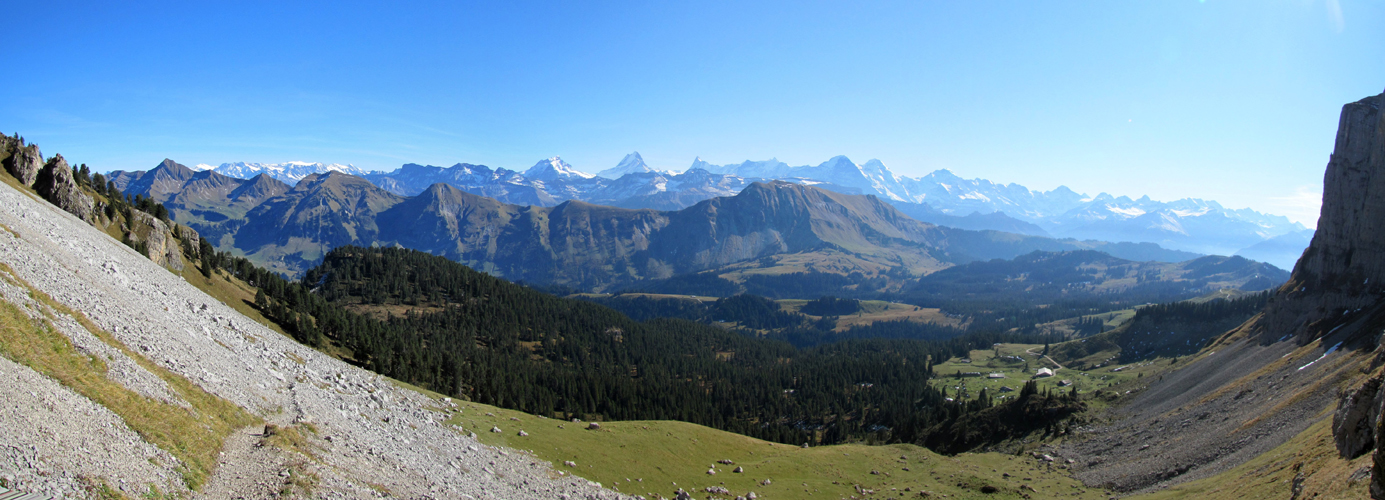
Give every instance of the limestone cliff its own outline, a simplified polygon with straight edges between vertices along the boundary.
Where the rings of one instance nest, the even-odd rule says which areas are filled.
[[[39,171],[44,164],[38,145],[30,144],[26,146],[21,138],[0,135],[0,163],[22,184],[26,186],[32,186],[36,179]]]
[[[189,252],[197,252],[199,240],[196,232],[183,226],[170,227],[164,221],[138,210],[128,210],[128,229],[127,238],[131,244],[141,244],[146,256],[152,261],[164,267],[180,272],[185,266],[182,257],[184,250],[174,233],[174,229],[190,243]]]
[[[62,156],[58,154],[48,160],[44,166],[38,173],[33,183],[34,190],[55,205],[85,221],[93,221],[93,210],[94,202],[91,197],[82,192],[75,179],[71,168]]]
[[[1385,93],[1348,104],[1342,110],[1335,146],[1325,172],[1323,200],[1317,231],[1310,245],[1298,262],[1291,277],[1267,310],[1264,325],[1271,332],[1293,331],[1306,341],[1319,337],[1342,324],[1341,317],[1372,308],[1385,294],[1385,115],[1380,110]]]
[[[1374,450],[1371,488],[1372,498],[1385,498],[1385,422],[1381,421],[1385,390],[1378,368],[1385,359],[1379,344],[1381,328],[1385,325],[1385,228],[1385,113],[1380,112],[1385,100],[1385,92],[1343,106],[1334,148],[1324,175],[1324,192],[1317,232],[1297,264],[1292,275],[1266,309],[1259,330],[1268,337],[1284,333],[1296,335],[1303,344],[1319,338],[1350,348],[1377,350],[1377,355],[1369,368],[1373,375],[1357,381],[1342,396],[1333,417],[1333,436],[1339,455],[1349,459]]]

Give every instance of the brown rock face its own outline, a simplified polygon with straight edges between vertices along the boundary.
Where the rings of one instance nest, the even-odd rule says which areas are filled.
[[[1301,286],[1363,291],[1380,287],[1371,287],[1364,280],[1379,281],[1385,279],[1385,227],[1385,163],[1385,115],[1380,109],[1385,97],[1383,93],[1346,105],[1342,111],[1335,147],[1325,173],[1323,202],[1318,229],[1312,243],[1295,268],[1295,278]]]
[[[1371,310],[1385,294],[1385,115],[1380,109],[1385,97],[1384,93],[1347,104],[1342,110],[1335,146],[1324,175],[1324,195],[1317,231],[1310,245],[1298,262],[1291,277],[1266,309],[1262,330],[1275,336],[1291,332],[1305,342],[1320,337],[1343,325],[1343,319],[1354,318],[1357,310]],[[1369,333],[1358,324],[1342,330],[1343,335],[1359,330],[1362,335]],[[1347,342],[1364,338],[1353,334]]]
[[[152,261],[162,266],[179,271],[183,270],[182,250],[167,224],[163,221],[139,210],[130,210],[129,228],[130,232],[128,237],[131,243],[144,243],[147,248],[146,256]]]
[[[1376,436],[1375,430],[1382,404],[1385,400],[1385,392],[1380,391],[1382,378],[1376,377],[1367,380],[1363,385],[1346,393],[1343,397],[1333,417],[1333,433],[1335,444],[1342,457],[1355,458],[1375,448]]]
[[[44,164],[41,154],[37,145],[31,144],[25,146],[19,138],[0,135],[0,159],[6,170],[26,186],[32,186]]]
[[[1264,311],[1263,331],[1273,335],[1288,333],[1297,335],[1302,343],[1318,338],[1355,348],[1376,348],[1380,319],[1385,313],[1385,225],[1385,113],[1381,113],[1385,93],[1344,105],[1333,152],[1324,175],[1324,193],[1318,228],[1312,242],[1298,262],[1291,277]],[[1380,378],[1372,378],[1341,398],[1333,422],[1335,444],[1343,457],[1356,457],[1374,448],[1371,497],[1385,500],[1385,423],[1381,417],[1385,395]]]
[[[33,184],[35,191],[52,203],[68,212],[73,214],[86,221],[92,221],[94,201],[80,190],[73,176],[72,169],[61,155],[54,155],[39,172]]]

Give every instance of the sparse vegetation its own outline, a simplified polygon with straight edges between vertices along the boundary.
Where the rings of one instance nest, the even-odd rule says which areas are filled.
[[[42,305],[40,312],[46,318],[35,320],[12,303],[0,303],[0,354],[50,377],[121,416],[128,426],[145,440],[167,451],[182,462],[183,480],[190,489],[198,489],[216,466],[216,458],[227,435],[235,429],[251,424],[256,418],[228,401],[207,393],[185,378],[161,368],[129,349],[81,315],[65,307],[19,280],[9,268],[0,264],[0,278],[29,290],[31,296]],[[107,364],[99,358],[81,354],[63,334],[50,323],[58,314],[70,316],[103,341],[117,348],[166,382],[171,390],[190,405],[189,409],[143,397],[106,377]]]
[[[1065,470],[1043,465],[1033,458],[995,453],[971,453],[954,456],[940,455],[920,446],[904,444],[883,445],[851,444],[808,447],[768,442],[688,423],[672,421],[603,422],[600,430],[587,430],[585,424],[543,418],[481,404],[466,403],[447,421],[464,432],[473,430],[484,443],[529,450],[538,458],[552,463],[557,470],[592,480],[627,494],[670,497],[680,487],[703,497],[707,486],[725,486],[734,496],[753,491],[762,498],[789,499],[888,497],[919,498],[946,495],[950,498],[1022,498],[1021,492],[1039,498],[1059,494],[1076,499],[1102,499],[1110,495],[1107,491],[1082,485]],[[981,492],[985,486],[997,488],[993,495]],[[484,432],[494,426],[504,429],[501,433]],[[522,429],[529,435],[520,437],[517,432]],[[732,472],[742,466],[744,473]]]

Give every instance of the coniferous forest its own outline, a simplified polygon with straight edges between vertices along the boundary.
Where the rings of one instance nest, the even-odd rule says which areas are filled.
[[[924,441],[931,428],[940,431],[960,417],[991,407],[990,402],[950,402],[929,384],[931,361],[966,355],[970,350],[1025,339],[1016,333],[976,332],[935,341],[870,338],[860,332],[829,344],[757,338],[684,319],[666,318],[639,322],[600,304],[554,296],[480,273],[445,258],[405,249],[342,247],[328,253],[321,264],[295,283],[226,253],[211,253],[205,261],[259,288],[256,306],[303,343],[345,350],[347,360],[388,376],[457,397],[557,418],[681,420],[780,442],[825,444],[859,439]],[[763,298],[746,296],[723,300],[724,311],[752,314],[767,306]],[[901,325],[884,324],[882,332]],[[797,328],[813,332],[811,324]]]

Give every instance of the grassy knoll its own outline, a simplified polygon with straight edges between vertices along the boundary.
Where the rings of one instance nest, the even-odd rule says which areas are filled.
[[[485,443],[531,451],[537,458],[553,463],[555,468],[631,494],[670,497],[681,487],[705,499],[705,488],[721,486],[730,490],[733,496],[755,491],[761,498],[788,499],[865,497],[861,489],[874,490],[874,497],[920,497],[922,492],[954,498],[1023,498],[1025,494],[1036,497],[1106,498],[1103,490],[1086,488],[1062,470],[1028,457],[987,453],[946,457],[912,445],[873,446],[854,444],[807,448],[773,443],[683,422],[671,421],[600,422],[600,430],[587,429],[588,423],[565,422],[474,403],[464,403],[448,422],[473,432]],[[982,493],[987,486],[996,488],[994,493]],[[502,430],[498,433],[489,432],[493,426]],[[570,460],[576,467],[563,464]]]

